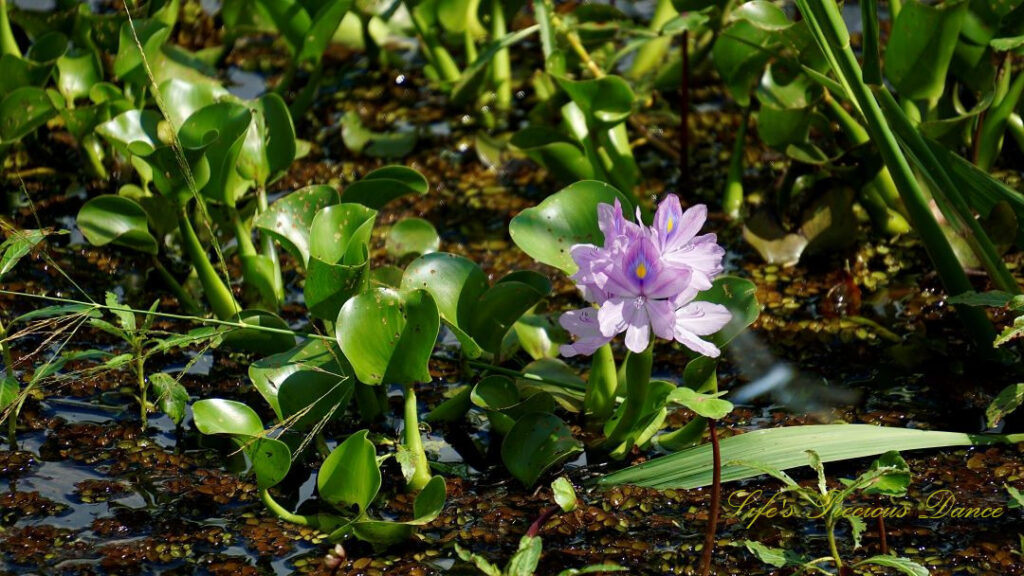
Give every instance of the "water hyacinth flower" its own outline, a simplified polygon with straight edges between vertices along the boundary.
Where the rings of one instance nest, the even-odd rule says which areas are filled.
[[[715,345],[701,338],[715,333],[729,322],[732,314],[722,305],[695,300],[698,293],[711,287],[713,279],[723,271],[722,262],[725,253],[714,234],[697,235],[706,220],[707,209],[701,204],[683,212],[677,196],[670,195],[658,205],[652,227],[643,226],[637,213],[637,222],[627,221],[617,200],[614,205],[602,204],[598,206],[598,224],[605,237],[603,246],[579,244],[572,247],[571,255],[579,268],[573,278],[585,299],[597,306],[566,312],[560,317],[560,324],[574,336],[575,341],[559,348],[563,356],[589,355],[624,331],[626,347],[634,353],[643,352],[650,343],[652,335],[668,340],[675,340],[694,351],[715,358],[721,353]]]

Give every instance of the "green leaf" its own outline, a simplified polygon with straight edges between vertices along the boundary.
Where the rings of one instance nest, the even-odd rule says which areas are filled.
[[[136,320],[135,315],[130,308],[125,305],[120,304],[118,297],[115,293],[108,291],[105,294],[105,303],[109,310],[118,320],[121,329],[129,336],[134,336],[136,332]]]
[[[21,392],[21,389],[17,378],[13,375],[5,374],[0,380],[0,411],[4,411],[17,400]],[[17,414],[9,413],[6,418],[16,418]]]
[[[184,417],[189,398],[187,390],[175,379],[167,373],[159,372],[149,375],[149,381],[155,393],[154,398],[161,411],[168,415],[176,425],[180,425]]]
[[[164,146],[160,136],[159,127],[162,120],[160,114],[152,110],[129,110],[98,126],[95,131],[103,136],[115,146],[134,155],[149,156],[158,148]]]
[[[471,358],[479,357],[481,348],[469,333],[469,324],[478,301],[489,288],[486,275],[478,265],[469,259],[459,255],[444,253],[432,253],[420,257],[407,266],[402,281],[402,287],[407,290],[420,289],[428,291],[436,303],[440,316],[456,335],[462,344],[464,353]]]
[[[568,184],[581,180],[589,180],[595,177],[594,168],[581,145],[569,137],[556,130],[542,126],[528,126],[515,134],[509,143],[521,150],[531,159],[545,168],[564,184]]]
[[[632,214],[632,203],[620,192],[606,183],[593,180],[577,182],[550,196],[536,206],[522,211],[510,223],[509,232],[514,242],[536,261],[558,268],[567,274],[575,274],[577,267],[569,252],[574,245],[586,243],[603,245],[603,235],[598,226],[597,209],[599,204],[613,204],[616,199],[621,202],[625,214]]]
[[[310,2],[306,6],[317,7],[316,12],[311,14],[312,19],[310,27],[303,34],[303,42],[297,58],[300,63],[309,62],[315,66],[319,66],[320,61],[341,21],[352,4],[352,0],[326,0],[322,2]]]
[[[526,535],[521,538],[518,550],[510,560],[506,570],[507,576],[533,576],[539,562],[542,550],[542,542],[540,537]]]
[[[778,6],[765,0],[752,0],[741,5],[729,14],[729,21],[744,20],[763,30],[772,31],[779,31],[787,29],[793,24]]]
[[[58,77],[57,88],[67,101],[72,102],[80,98],[88,97],[92,86],[103,80],[99,59],[95,52],[75,49],[66,53],[57,60]]]
[[[1012,509],[1020,508],[1024,508],[1024,496],[1014,487],[1004,483],[1003,485],[1012,499],[1007,506]]]
[[[436,230],[429,221],[419,218],[407,218],[398,222],[390,229],[385,243],[385,247],[389,255],[396,260],[400,260],[410,255],[420,255],[435,252],[439,249],[440,239]]]
[[[57,113],[45,91],[41,88],[26,86],[14,90],[0,100],[0,143],[9,143],[19,140],[44,124]]]
[[[455,422],[463,418],[472,405],[471,399],[472,387],[468,386],[459,386],[453,390],[451,395],[422,418],[426,422]]]
[[[732,318],[728,324],[709,338],[717,347],[722,348],[757,319],[760,312],[760,306],[756,299],[756,286],[748,280],[730,276],[720,276],[714,280],[712,288],[699,294],[696,299],[723,305],[732,313]]]
[[[259,188],[283,176],[295,158],[297,149],[295,129],[287,106],[280,96],[270,92],[250,104],[253,119],[248,128],[243,145],[238,158],[237,170],[243,177],[254,181]]]
[[[82,207],[77,216],[77,225],[87,240],[95,246],[104,246],[110,244],[121,246],[156,256],[159,250],[159,244],[149,230],[147,213],[138,203],[125,197],[110,195],[102,195],[90,199]]]
[[[457,542],[454,546],[457,553],[462,560],[473,564],[478,569],[487,576],[502,576],[502,570],[497,566],[493,564],[481,555],[475,554],[463,548]]]
[[[0,243],[0,279],[8,272],[25,256],[30,253],[33,248],[46,238],[46,232],[36,229],[28,229],[24,230],[13,230],[9,233],[9,237],[2,243]]]
[[[213,84],[189,82],[177,78],[173,78],[162,83],[159,87],[160,94],[164,102],[164,108],[172,125],[177,128],[181,127],[189,117],[199,110],[216,103],[229,97],[229,92],[221,86]]]
[[[254,217],[253,222],[254,227],[272,236],[305,267],[308,263],[310,254],[310,228],[316,214],[322,209],[338,203],[341,197],[334,188],[326,185],[313,185],[299,189],[276,201],[265,211]]]
[[[250,458],[259,489],[268,489],[280,483],[287,475],[290,469],[291,461],[291,451],[285,443],[277,439],[265,437],[258,437],[243,441],[239,438],[234,439],[245,449],[246,455]]]
[[[720,448],[726,462],[722,468],[722,481],[727,482],[755,476],[759,473],[732,461],[756,460],[778,469],[783,470],[806,465],[805,451],[811,449],[817,452],[823,462],[828,462],[877,455],[892,450],[902,451],[955,446],[985,445],[1013,441],[1014,436],[981,435],[861,425],[832,424],[788,427],[760,430],[731,437],[721,441]],[[613,473],[601,479],[600,484],[632,484],[660,488],[688,489],[710,485],[712,476],[711,448],[708,443]]]
[[[1024,384],[1019,383],[1008,386],[1002,390],[986,409],[986,418],[988,427],[993,428],[1008,414],[1015,410],[1024,403]]]
[[[343,192],[342,198],[344,202],[359,203],[371,208],[378,209],[395,199],[407,195],[425,195],[429,187],[425,177],[413,169],[402,166],[387,166],[372,172],[358,181],[348,186]]]
[[[62,316],[60,317],[84,314],[93,317],[99,317],[100,313],[95,305],[87,304],[71,304],[67,305],[55,305],[37,309],[17,317],[11,321],[11,325],[21,322],[28,322],[32,320]]]
[[[503,441],[501,451],[502,459],[510,473],[527,487],[533,486],[544,471],[582,450],[581,444],[573,437],[569,428],[559,417],[549,413],[531,413],[520,418]]]
[[[893,568],[904,574],[911,576],[928,576],[930,573],[928,569],[918,564],[907,558],[892,556],[894,555],[879,555],[867,559],[857,563],[854,566],[858,567],[871,564],[888,568]]]
[[[224,434],[254,437],[262,435],[264,431],[262,422],[257,414],[253,410],[243,403],[231,400],[217,399],[204,399],[193,403],[193,418],[197,429],[205,435]]]
[[[916,0],[908,0],[903,5],[893,25],[885,55],[885,75],[903,98],[914,100],[920,99],[932,102],[937,101],[944,91],[945,80],[968,5],[967,1],[954,1],[932,6]]]
[[[867,494],[878,494],[893,497],[897,497],[905,495],[911,479],[909,466],[896,450],[890,450],[874,461],[865,475],[871,478],[870,483],[863,492]]]
[[[1003,307],[1009,304],[1015,295],[1005,292],[996,290],[994,291],[981,292],[969,291],[948,298],[949,303],[956,305],[962,305],[992,307]]]
[[[743,543],[747,549],[761,561],[777,568],[781,568],[787,565],[787,555],[788,551],[780,548],[770,548],[758,542],[744,539]]]
[[[555,80],[559,85],[579,107],[586,117],[588,125],[596,130],[609,128],[626,120],[632,112],[635,96],[628,83],[620,76],[610,75],[598,79],[575,81],[555,76]]]
[[[209,165],[209,179],[201,189],[202,194],[206,197],[233,207],[248,185],[237,169],[237,162],[248,130],[253,118],[252,112],[244,106],[232,102],[222,101],[205,107],[192,114],[179,129],[178,137],[182,147],[186,149],[203,150],[205,158]]]
[[[125,21],[120,28],[118,48],[114,63],[114,74],[123,82],[139,85],[146,85],[148,78],[142,55],[153,69],[158,70],[157,62],[162,56],[160,49],[172,32],[172,27],[156,19],[136,19],[133,23]],[[143,50],[138,49],[140,43]],[[135,40],[137,35],[139,44]]]
[[[336,336],[341,349],[352,365],[358,379],[365,384],[426,382],[431,380],[429,362],[439,329],[438,309],[428,292],[417,290],[402,293],[386,288],[377,288],[351,298],[342,308],[336,321]]]
[[[369,264],[369,242],[377,212],[357,204],[346,203],[327,207],[319,211],[313,219],[309,232],[310,256],[307,265],[307,276],[304,291],[307,307],[313,316],[330,320],[336,318],[339,310],[346,301],[366,287]]]
[[[722,419],[733,410],[733,406],[730,402],[717,397],[724,393],[714,394],[701,394],[688,387],[680,387],[672,391],[667,400],[685,406],[700,416],[712,419]]]
[[[762,70],[778,45],[777,36],[772,32],[758,27],[747,20],[739,20],[729,26],[719,34],[712,48],[712,57],[716,68],[731,96],[742,107],[750,106],[750,94],[761,75]]]
[[[344,509],[353,506],[357,508],[357,515],[362,516],[376,497],[381,485],[381,475],[377,462],[375,446],[367,439],[368,431],[362,430],[351,435],[333,450],[324,462],[317,475],[318,493],[323,500],[340,509]]]
[[[561,476],[551,483],[554,500],[565,513],[571,512],[576,509],[578,505],[576,493],[572,484],[567,478]]]
[[[306,430],[334,410],[343,409],[352,393],[353,383],[349,377],[351,370],[340,351],[330,343],[319,339],[308,339],[288,351],[265,357],[251,364],[248,373],[255,387],[273,409],[278,419],[282,421],[295,415],[304,414],[291,426],[299,430]]]

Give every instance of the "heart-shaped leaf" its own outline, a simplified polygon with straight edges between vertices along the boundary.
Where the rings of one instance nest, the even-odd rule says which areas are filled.
[[[502,459],[510,473],[528,487],[536,483],[543,472],[574,454],[582,450],[581,444],[573,437],[570,429],[559,417],[549,413],[531,413],[520,418],[506,436],[502,444]]]
[[[141,156],[148,156],[158,148],[164,146],[160,136],[161,115],[153,110],[131,110],[121,114],[97,127],[96,131],[117,147],[128,153]]]
[[[409,194],[418,195],[425,195],[429,187],[425,177],[413,169],[402,166],[387,166],[372,172],[360,180],[348,186],[343,192],[342,201],[358,203],[374,209],[378,209],[395,199]]]
[[[141,206],[132,200],[120,196],[102,195],[91,199],[84,204],[78,213],[77,222],[79,228],[90,243],[98,247],[112,244],[154,255],[158,253],[158,242],[149,231],[147,214]]]
[[[511,140],[511,144],[522,151],[533,160],[545,168],[565,184],[594,178],[594,169],[581,145],[556,130],[540,126],[529,126],[515,134]]]
[[[378,544],[396,544],[409,539],[415,527],[426,524],[434,520],[442,511],[446,498],[446,486],[442,476],[434,476],[428,482],[414,500],[413,506],[414,520],[402,522],[393,522],[370,520],[359,520],[353,524],[355,535],[363,540]]]
[[[340,199],[338,192],[332,187],[325,185],[313,185],[295,191],[274,202],[267,210],[257,215],[253,221],[253,226],[273,236],[282,246],[306,267],[309,259],[310,230],[314,217],[321,209],[338,203]]]
[[[58,71],[58,89],[65,99],[72,102],[80,98],[88,97],[92,86],[103,79],[99,58],[95,52],[76,49],[61,56],[56,63]]]
[[[464,353],[471,358],[479,357],[481,348],[468,332],[468,326],[476,305],[481,297],[489,288],[485,273],[474,262],[462,256],[446,253],[432,253],[420,257],[407,266],[402,281],[402,287],[407,290],[420,289],[428,291],[436,303],[441,317],[452,329],[462,344]]]
[[[385,247],[390,256],[398,260],[410,255],[421,255],[436,252],[440,245],[440,239],[436,230],[429,221],[419,218],[406,218],[395,224],[389,232],[386,240]]]
[[[573,245],[586,243],[602,245],[603,235],[598,225],[597,210],[599,204],[613,204],[616,199],[622,203],[624,213],[632,214],[632,204],[623,194],[608,184],[597,181],[582,181],[571,185],[547,198],[535,207],[524,210],[512,219],[509,228],[510,235],[516,244],[536,261],[558,268],[567,274],[574,274],[578,267],[569,255]]]
[[[249,407],[243,403],[231,400],[217,399],[204,399],[193,403],[193,418],[197,429],[205,435],[221,434],[238,435],[251,437],[262,435],[264,431],[262,422],[258,415]]]
[[[366,384],[428,382],[431,378],[428,365],[439,329],[438,309],[429,292],[419,290],[400,292],[386,288],[376,288],[349,299],[337,315],[336,336],[341,349],[351,364],[359,380]]]
[[[237,163],[245,137],[253,118],[252,112],[243,105],[225,101],[206,106],[191,115],[180,128],[178,134],[182,147],[196,150],[203,149],[206,159],[209,164],[210,175],[207,183],[201,190],[204,196],[233,207],[239,197],[247,187],[247,183],[237,169]]]
[[[140,85],[144,85],[148,80],[143,58],[143,54],[150,66],[156,69],[156,60],[161,56],[160,49],[169,37],[172,31],[172,27],[156,19],[136,19],[133,23],[123,22],[120,31],[118,49],[114,64],[114,74],[123,82]],[[136,35],[139,40],[136,44]]]
[[[251,104],[253,119],[249,126],[238,160],[237,169],[244,178],[252,180],[261,188],[284,174],[295,158],[296,154],[296,138],[294,126],[287,106],[281,97],[272,93],[263,96]]]
[[[335,448],[325,460],[318,473],[317,480],[318,493],[323,500],[340,509],[344,509],[353,506],[357,508],[356,516],[363,516],[370,505],[376,497],[381,485],[381,475],[378,467],[375,446],[367,439],[368,431],[362,430],[353,434]]]
[[[626,120],[632,112],[635,96],[628,83],[620,76],[610,75],[599,79],[575,81],[555,76],[555,79],[559,85],[579,107],[587,118],[587,124],[596,129],[609,128]]]
[[[348,379],[351,370],[340,351],[329,342],[318,339],[310,339],[304,341],[290,350],[262,358],[251,364],[248,373],[255,387],[273,409],[279,421],[298,412],[284,409],[280,399],[282,386],[287,382],[295,381],[294,389],[330,389]],[[316,398],[299,393],[294,400],[307,403]]]
[[[189,117],[199,110],[225,99],[229,96],[229,92],[221,86],[205,83],[195,83],[176,78],[173,78],[162,83],[159,88],[160,94],[164,102],[164,108],[172,125],[177,128],[181,127]]]
[[[0,142],[7,143],[17,141],[44,124],[57,113],[46,93],[43,89],[30,86],[26,86],[14,90],[5,96],[0,103]]]
[[[947,72],[968,7],[969,2],[950,2],[934,6],[915,0],[905,3],[893,24],[885,54],[885,75],[902,97],[911,100],[921,99],[932,101],[938,100],[944,90]]]

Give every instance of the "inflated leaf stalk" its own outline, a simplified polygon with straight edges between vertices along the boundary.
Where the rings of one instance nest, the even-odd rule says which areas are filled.
[[[5,55],[12,55],[22,59],[22,54],[16,42],[7,12],[7,0],[0,0],[0,56]]]
[[[492,65],[492,74],[491,78],[494,85],[495,97],[495,106],[497,110],[504,111],[509,109],[512,101],[511,80],[511,62],[508,48],[502,48],[493,56]],[[507,35],[505,9],[501,0],[491,0],[491,37],[494,42]]]
[[[649,72],[662,65],[672,41],[672,37],[665,37],[651,39],[645,42],[636,53],[633,64],[629,71],[629,77],[635,80],[641,78]],[[671,0],[658,0],[649,27],[650,32],[660,32],[663,26],[679,14],[673,6]]]
[[[204,296],[219,320],[228,320],[235,317],[241,310],[229,288],[225,285],[207,256],[205,248],[197,236],[188,216],[186,206],[179,207],[178,220],[184,250],[192,262],[204,291]]]
[[[1004,97],[990,109],[982,118],[982,124],[976,144],[975,164],[982,170],[989,171],[1000,151],[1009,116],[1016,108],[1024,91],[1024,74],[1018,73]],[[1002,73],[1010,75],[1012,67],[1013,53],[1009,51],[1006,55]]]
[[[616,391],[618,386],[616,365],[610,344],[605,344],[599,348],[592,357],[591,368],[588,378],[584,402],[585,413],[589,423],[598,426],[609,419],[615,410]]]
[[[831,63],[846,90],[865,117],[869,134],[877,147],[897,186],[915,229],[921,236],[931,259],[949,293],[956,295],[971,290],[972,286],[932,213],[926,196],[916,180],[916,176],[899,147],[898,143],[869,87],[861,79],[861,71],[849,41],[849,35],[837,6],[831,2],[822,3],[796,0],[800,11],[808,23],[817,42]],[[959,308],[958,312],[975,342],[984,349],[988,349],[995,336],[994,329],[986,316],[979,311],[969,308]]]
[[[413,2],[405,2],[409,9],[409,13],[413,24],[425,48],[424,54],[428,59],[442,81],[448,83],[456,83],[460,78],[461,74],[457,65],[451,55],[443,45],[434,31],[437,27],[431,27],[419,9],[426,9],[426,5],[432,6],[432,3],[425,2],[415,6]]]
[[[743,178],[744,169],[743,162],[746,134],[751,110],[749,106],[744,108],[739,128],[736,134],[736,139],[732,151],[723,198],[723,210],[730,218],[737,220],[741,218],[744,199]]]

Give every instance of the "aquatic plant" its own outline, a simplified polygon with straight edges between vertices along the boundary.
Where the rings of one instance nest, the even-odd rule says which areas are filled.
[[[862,517],[847,513],[844,507],[848,499],[856,495],[877,495],[891,497],[900,497],[906,495],[911,479],[909,466],[897,451],[889,451],[873,462],[869,469],[853,480],[843,479],[842,489],[829,489],[821,459],[814,450],[806,450],[811,465],[817,474],[817,484],[812,487],[801,486],[783,471],[754,462],[739,462],[780,481],[785,485],[778,494],[791,494],[811,510],[807,518],[822,519],[831,556],[814,559],[808,559],[792,551],[768,547],[758,542],[747,540],[743,542],[750,552],[764,562],[777,568],[796,567],[809,573],[832,574],[819,566],[824,562],[831,561],[839,575],[843,573],[844,564],[838,550],[835,531],[839,523],[844,520],[850,524],[854,548],[860,548],[862,535],[867,527]],[[883,543],[883,553],[855,562],[854,567],[873,565],[894,569],[910,576],[928,575],[928,570],[910,559],[890,554]],[[880,529],[884,531],[884,523],[879,516]]]

